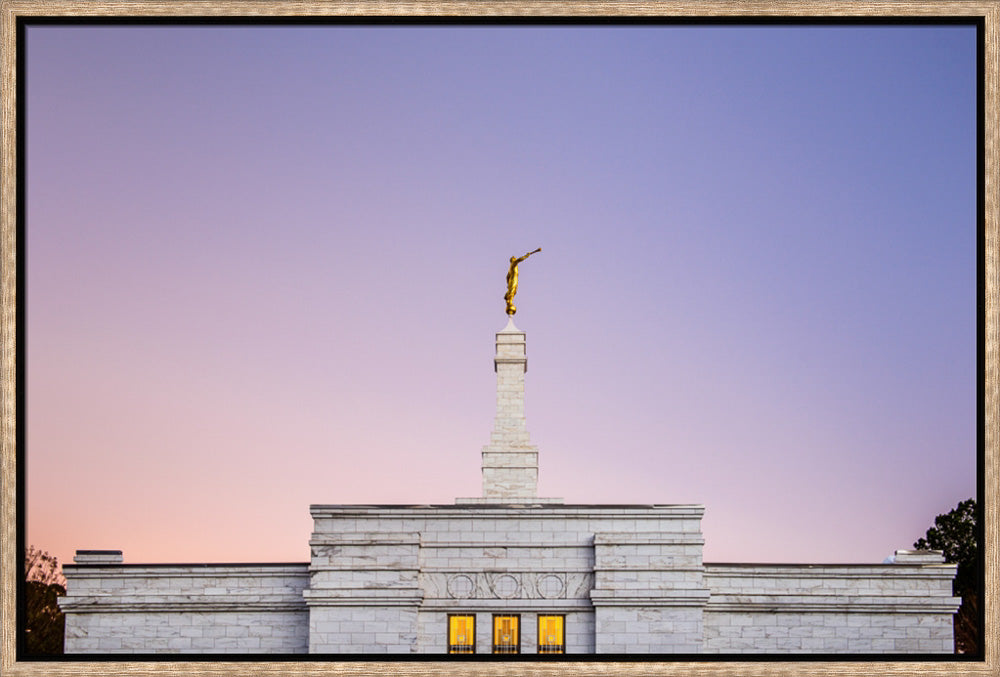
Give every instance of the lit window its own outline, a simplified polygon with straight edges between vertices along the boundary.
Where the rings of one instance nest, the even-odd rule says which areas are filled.
[[[565,653],[564,630],[564,621],[565,617],[562,615],[556,615],[544,616],[540,615],[538,618],[538,654],[560,654]]]
[[[466,653],[470,654],[475,652],[475,617],[472,615],[448,615],[449,628],[448,643],[448,652],[451,654],[459,654]]]
[[[493,620],[493,628],[494,632],[493,643],[493,654],[516,654],[520,652],[519,639],[519,615],[494,615]]]

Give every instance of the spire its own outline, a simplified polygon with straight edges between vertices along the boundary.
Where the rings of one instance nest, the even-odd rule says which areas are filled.
[[[537,447],[531,445],[526,425],[524,405],[524,378],[527,368],[525,334],[516,327],[511,315],[506,327],[496,334],[496,353],[494,365],[497,376],[497,402],[494,426],[489,442],[482,451],[483,498],[505,501],[513,499],[532,499],[537,497]]]
[[[561,499],[541,499],[537,497],[538,449],[531,444],[526,425],[524,401],[524,378],[527,368],[525,333],[514,325],[513,316],[509,316],[508,323],[496,336],[496,350],[494,366],[497,377],[496,415],[489,443],[482,448],[482,469],[483,497],[474,499],[457,499],[458,503],[562,503]]]

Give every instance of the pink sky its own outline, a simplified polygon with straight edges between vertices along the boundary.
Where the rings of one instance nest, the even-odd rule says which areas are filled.
[[[307,561],[311,503],[447,503],[480,493],[480,449],[488,440],[494,409],[493,334],[506,323],[502,298],[508,256],[543,247],[522,269],[517,320],[528,341],[527,423],[540,455],[539,493],[575,503],[703,503],[706,561],[877,562],[923,535],[935,516],[976,493],[975,31],[968,27],[611,28],[83,27],[34,26],[27,40],[27,538],[67,563],[76,549],[123,549],[127,562]]]

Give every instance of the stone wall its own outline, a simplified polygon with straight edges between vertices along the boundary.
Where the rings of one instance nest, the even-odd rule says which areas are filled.
[[[702,613],[709,596],[703,578],[702,550],[703,542],[699,534],[666,531],[656,532],[629,531],[620,533],[597,533],[594,537],[595,559],[595,587],[591,595],[596,611],[596,653],[698,653],[701,649],[703,636]]]
[[[65,653],[305,653],[308,648],[308,610],[301,594],[309,581],[308,564],[213,565],[124,565],[120,552],[83,551],[75,560],[77,564],[63,566],[67,582],[67,595],[58,599],[66,618]]]
[[[697,651],[701,642],[701,609],[708,595],[701,576],[701,506],[535,506],[464,505],[458,506],[313,506],[311,584],[306,596],[310,609],[311,653],[384,652],[443,653],[447,644],[447,616],[450,612],[476,615],[478,652],[490,653],[493,613],[521,614],[521,654],[536,653],[538,614],[565,614],[566,653],[618,652],[627,646],[658,652]],[[383,642],[360,641],[380,632]]]
[[[953,653],[953,616],[961,600],[952,596],[952,581],[957,567],[946,564],[938,555],[914,555],[897,550],[896,563],[879,565],[819,565],[705,564],[705,580],[712,593],[704,612],[704,652],[712,653]]]
[[[448,613],[476,616],[476,653],[491,654],[493,614],[520,614],[520,653],[537,653],[538,615],[564,615],[567,654],[788,653],[952,653],[952,616],[961,601],[950,593],[955,570],[937,554],[897,551],[894,564],[877,565],[702,564],[701,506],[477,506],[314,506],[311,564],[211,565],[125,565],[119,551],[79,551],[74,565],[64,566],[69,594],[59,600],[66,617],[66,653],[197,653],[230,654],[306,653],[446,653]]]
[[[417,639],[417,610],[422,596],[418,584],[420,535],[412,532],[368,531],[378,524],[355,524],[359,530],[328,534],[320,540],[313,538],[309,588],[304,596],[310,609],[309,653],[410,653],[415,651]],[[387,529],[395,526],[395,522],[386,522]]]

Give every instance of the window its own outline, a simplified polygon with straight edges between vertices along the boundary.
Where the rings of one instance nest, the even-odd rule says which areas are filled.
[[[564,627],[565,620],[565,616],[561,615],[538,615],[538,654],[561,654],[565,653]]]
[[[519,615],[493,615],[493,654],[516,654],[520,653]]]
[[[448,634],[448,654],[468,654],[475,653],[475,616],[471,615],[448,615],[448,622],[449,627]]]

